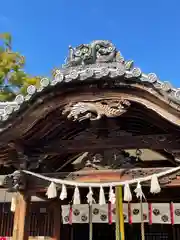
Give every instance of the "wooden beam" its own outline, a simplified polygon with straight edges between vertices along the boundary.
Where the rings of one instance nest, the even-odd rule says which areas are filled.
[[[30,200],[30,196],[26,196],[25,194],[18,193],[17,199],[17,203],[14,218],[13,235],[13,240],[28,240],[29,238],[29,228],[28,230],[29,224],[29,212]]]
[[[180,138],[175,136],[169,135],[146,135],[142,136],[122,136],[114,138],[105,138],[93,139],[71,140],[57,140],[50,143],[46,143],[40,147],[36,148],[35,146],[29,146],[29,151],[36,152],[42,152],[45,154],[53,154],[67,152],[65,151],[72,152],[80,152],[97,151],[107,149],[111,149],[115,148],[126,149],[146,148],[156,150],[165,149],[180,149]]]

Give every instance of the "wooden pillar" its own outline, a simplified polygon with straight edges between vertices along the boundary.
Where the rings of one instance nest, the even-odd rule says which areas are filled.
[[[116,239],[119,240],[125,240],[124,226],[124,222],[123,207],[123,197],[122,186],[117,186],[116,189],[116,219],[117,217],[116,222]]]
[[[29,228],[28,230],[29,224],[29,211],[30,201],[30,197],[20,193],[18,193],[17,196],[16,208],[15,211],[14,218],[13,235],[12,240],[28,240],[29,236]]]
[[[54,223],[53,235],[52,240],[60,240],[61,224],[61,205],[59,200],[58,199],[54,201],[53,206]]]

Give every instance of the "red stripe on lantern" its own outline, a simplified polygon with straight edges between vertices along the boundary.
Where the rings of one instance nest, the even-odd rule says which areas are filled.
[[[111,226],[112,222],[112,203],[110,202],[108,202],[108,222]]]
[[[148,203],[149,215],[149,224],[152,225],[152,203]]]
[[[174,206],[172,202],[170,204],[170,212],[171,220],[171,224],[174,225]]]
[[[69,224],[72,225],[72,206],[70,204],[69,213]]]
[[[129,224],[132,224],[132,220],[131,207],[131,203],[128,203],[128,214]]]

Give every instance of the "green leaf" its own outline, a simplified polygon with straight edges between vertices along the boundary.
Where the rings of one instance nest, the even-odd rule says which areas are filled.
[[[38,76],[31,76],[29,75],[23,70],[25,62],[25,57],[23,56],[18,52],[14,52],[11,47],[12,41],[11,35],[8,33],[1,33],[0,35],[0,39],[3,39],[2,43],[0,47],[0,81],[1,89],[2,89],[0,93],[0,101],[8,101],[12,100],[15,96],[15,95],[10,88],[2,88],[3,83],[8,80],[9,84],[20,89],[20,93],[27,94],[27,87],[30,85],[34,85],[37,87],[41,86],[40,85],[40,79],[42,79]]]

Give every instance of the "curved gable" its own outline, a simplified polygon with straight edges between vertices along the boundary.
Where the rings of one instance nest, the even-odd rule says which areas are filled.
[[[63,65],[61,69],[57,69],[54,73],[54,78],[51,80],[45,78],[41,80],[41,85],[39,89],[32,85],[27,88],[27,94],[25,97],[22,95],[18,95],[13,102],[0,103],[0,116],[1,122],[6,122],[12,117],[16,115],[15,112],[25,111],[37,99],[41,99],[44,95],[49,94],[51,95],[53,91],[62,91],[66,92],[70,88],[77,88],[77,92],[81,93],[81,86],[84,85],[90,86],[93,84],[99,84],[104,82],[103,88],[109,84],[113,89],[117,89],[130,88],[129,93],[134,92],[133,93],[131,98],[142,103],[142,98],[147,99],[148,98],[149,102],[145,102],[144,100],[144,105],[153,109],[161,115],[164,115],[162,111],[171,112],[179,117],[180,90],[173,88],[169,82],[163,82],[159,80],[155,73],[144,74],[140,68],[134,67],[133,61],[126,61],[121,54],[111,42],[102,40],[97,40],[87,44],[83,44],[75,48],[69,47],[69,55],[66,64]],[[161,104],[161,109],[154,108],[149,105],[156,104]],[[179,119],[174,118],[173,122],[179,124]],[[168,115],[167,119],[173,119],[173,115]],[[129,91],[125,90],[126,94]],[[153,104],[149,103],[151,100]],[[133,95],[137,94],[137,97]],[[141,97],[138,96],[139,93]]]
[[[167,148],[174,140],[176,149],[179,143],[176,138],[180,131],[180,90],[174,88],[167,82],[160,81],[155,73],[145,74],[140,69],[134,66],[133,61],[126,61],[121,54],[111,42],[102,40],[98,40],[87,44],[83,44],[75,48],[69,47],[69,55],[65,64],[60,69],[56,69],[52,80],[45,78],[41,79],[41,85],[39,89],[32,85],[27,88],[27,96],[17,95],[13,102],[8,102],[0,103],[0,125],[1,129],[0,140],[5,145],[12,141],[19,141],[24,144],[27,152],[34,151],[33,154],[40,157],[45,152],[49,161],[55,156],[55,159],[62,151],[61,159],[73,159],[82,149],[82,145],[77,150],[78,142],[72,146],[74,152],[78,150],[76,154],[69,152],[65,156],[62,149],[64,144],[61,142],[62,146],[56,156],[51,148],[43,148],[44,145],[53,144],[54,139],[76,140],[77,137],[86,140],[87,136],[94,137],[94,132],[97,128],[96,121],[91,125],[83,120],[99,120],[105,116],[108,120],[102,123],[108,125],[107,129],[107,134],[114,132],[115,134],[119,129],[134,135],[134,141],[140,141],[142,148],[148,148],[148,143],[143,143],[139,136],[144,135],[157,134],[167,135],[163,141],[161,137],[156,136],[157,146],[153,145],[157,152],[162,148],[162,141],[166,142],[163,146]],[[9,148],[14,149],[9,144],[8,147],[0,147],[0,153],[7,162]],[[130,138],[121,136],[122,143],[125,139],[128,147]],[[169,151],[166,149],[165,154],[167,153],[169,158]],[[87,145],[92,141],[86,141]],[[70,142],[66,142],[67,147]],[[117,146],[117,141],[113,146]],[[98,126],[100,129],[101,121]],[[114,127],[109,129],[111,125]],[[48,151],[52,151],[50,155]]]

